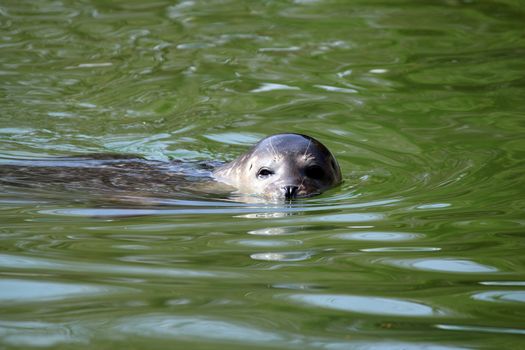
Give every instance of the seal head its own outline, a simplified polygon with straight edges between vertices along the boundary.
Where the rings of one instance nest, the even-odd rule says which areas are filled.
[[[237,188],[239,193],[259,196],[271,199],[289,199],[313,196],[339,184],[341,180],[341,172],[338,164],[334,157],[326,147],[314,138],[300,134],[277,134],[265,138],[260,141],[250,150],[235,160],[216,169],[213,173],[216,180]]]

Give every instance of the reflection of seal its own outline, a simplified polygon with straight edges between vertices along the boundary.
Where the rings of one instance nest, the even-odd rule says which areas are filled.
[[[308,136],[297,134],[277,134],[266,138],[257,143],[252,149],[232,162],[218,168],[212,173],[217,180],[237,188],[239,192],[248,195],[252,194],[269,198],[291,198],[312,196],[341,183],[341,175],[338,163],[326,147],[318,141]]]

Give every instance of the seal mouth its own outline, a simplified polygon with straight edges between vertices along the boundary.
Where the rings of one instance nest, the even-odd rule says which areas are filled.
[[[274,196],[272,200],[275,201],[284,201],[289,203],[294,201],[312,197],[313,197],[318,195],[322,193],[319,191],[310,192],[298,189],[296,189],[287,190],[290,192],[284,192],[284,197],[283,195],[279,196]]]

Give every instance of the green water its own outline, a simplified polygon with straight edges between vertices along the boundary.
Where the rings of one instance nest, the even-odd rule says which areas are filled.
[[[525,103],[525,4],[520,0],[352,1],[25,1],[3,0],[0,5],[0,158],[36,158],[96,152],[137,153],[154,160],[231,160],[264,135],[286,131],[306,133],[324,142],[339,159],[345,184],[322,195],[287,206],[257,206],[218,200],[177,201],[163,205],[105,204],[71,200],[71,194],[53,192],[53,202],[24,189],[0,192],[0,349],[330,349],[523,349],[525,342]]]

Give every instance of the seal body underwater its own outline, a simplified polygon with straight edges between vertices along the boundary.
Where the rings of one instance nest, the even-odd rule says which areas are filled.
[[[324,145],[312,137],[300,134],[287,133],[273,135],[265,138],[260,141],[250,150],[235,160],[214,170],[213,175],[217,181],[223,182],[236,188],[238,192],[247,195],[253,195],[273,200],[307,197],[319,194],[328,189],[340,184],[342,180],[340,168],[335,158]]]

